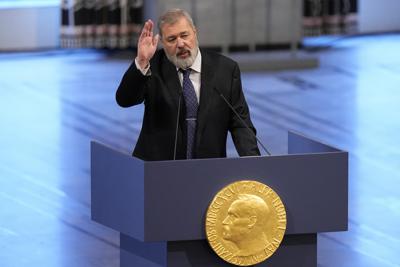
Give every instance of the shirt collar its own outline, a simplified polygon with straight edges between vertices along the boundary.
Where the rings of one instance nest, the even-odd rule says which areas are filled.
[[[202,59],[200,51],[200,49],[198,49],[198,52],[194,62],[191,67],[191,69],[199,73],[201,73],[201,65]]]

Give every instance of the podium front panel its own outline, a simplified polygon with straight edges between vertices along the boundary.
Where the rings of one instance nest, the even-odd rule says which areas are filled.
[[[301,234],[347,230],[347,153],[341,152],[324,153],[289,155],[266,157],[256,157],[181,161],[145,162],[145,226],[144,241],[155,241],[166,240],[170,241],[204,239],[205,235],[204,227],[206,210],[211,201],[218,191],[229,184],[241,180],[256,180],[269,186],[280,196],[286,208],[287,216],[287,234]]]

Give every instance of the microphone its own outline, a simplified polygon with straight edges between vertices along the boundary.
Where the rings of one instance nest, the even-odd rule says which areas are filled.
[[[178,107],[176,121],[175,139],[174,142],[174,149],[173,160],[176,160],[177,144],[177,140],[179,124],[180,113],[181,105],[182,94],[182,90],[180,90],[179,93]]]
[[[234,108],[224,96],[215,86],[214,89],[224,101],[228,106],[234,113],[239,119],[243,125],[244,125],[246,129],[248,129],[252,136],[256,138],[257,141],[261,146],[266,153],[267,155],[271,156],[271,154],[250,128],[247,124],[241,117]]]

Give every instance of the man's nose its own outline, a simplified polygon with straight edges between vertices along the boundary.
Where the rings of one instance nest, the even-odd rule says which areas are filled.
[[[227,217],[223,220],[222,224],[225,225],[229,224],[229,217]]]
[[[180,48],[184,47],[184,43],[183,39],[179,38],[177,38],[177,46]]]

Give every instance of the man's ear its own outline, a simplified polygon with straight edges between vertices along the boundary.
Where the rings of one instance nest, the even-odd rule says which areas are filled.
[[[249,222],[248,227],[249,229],[253,228],[257,221],[257,216],[251,216],[249,217],[250,223]]]

